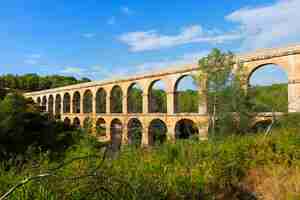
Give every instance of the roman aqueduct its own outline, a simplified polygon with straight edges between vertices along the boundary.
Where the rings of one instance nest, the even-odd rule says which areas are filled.
[[[60,119],[66,123],[73,124],[78,127],[83,126],[88,121],[92,122],[93,127],[101,127],[104,133],[97,137],[102,140],[111,140],[116,139],[123,143],[131,143],[131,130],[133,125],[141,128],[141,145],[150,145],[154,143],[155,138],[151,132],[159,123],[164,129],[166,139],[173,140],[180,136],[180,123],[187,120],[191,124],[207,124],[206,103],[203,101],[197,105],[198,109],[191,113],[181,112],[176,109],[178,102],[176,95],[178,83],[185,77],[190,76],[198,71],[198,65],[191,65],[176,69],[175,68],[154,73],[139,75],[121,79],[104,81],[96,81],[41,91],[36,92],[26,93],[24,97],[31,98],[42,107],[44,111],[54,115],[59,115]],[[294,45],[282,48],[263,49],[250,53],[239,55],[238,59],[243,62],[247,72],[247,77],[250,77],[255,70],[269,64],[274,64],[283,68],[288,77],[288,92],[289,112],[300,112],[300,45]],[[166,99],[166,110],[162,111],[151,108],[153,107],[151,92],[152,86],[158,81],[165,83]],[[138,111],[130,109],[129,95],[134,85],[139,85],[142,89],[141,95],[142,97],[141,107]],[[196,131],[201,140],[207,138],[207,126],[199,126]],[[111,100],[116,92],[119,93],[121,105],[117,111],[114,104]],[[198,92],[201,92],[201,85],[199,83]]]

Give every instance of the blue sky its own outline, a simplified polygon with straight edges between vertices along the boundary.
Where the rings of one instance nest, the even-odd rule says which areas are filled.
[[[11,0],[2,2],[0,9],[0,74],[6,73],[21,74],[34,72],[42,75],[53,74],[71,75],[78,77],[88,77],[95,80],[113,78],[192,63],[209,52],[214,47],[235,52],[241,52],[250,51],[258,48],[273,47],[300,42],[300,24],[298,20],[300,16],[300,0],[241,0],[237,1],[219,0],[214,2],[207,0],[178,0],[150,1],[132,0],[128,1],[114,0],[107,2],[96,0],[75,1],[71,0]],[[271,77],[282,77],[282,73],[274,70]],[[263,82],[259,77],[254,82]]]

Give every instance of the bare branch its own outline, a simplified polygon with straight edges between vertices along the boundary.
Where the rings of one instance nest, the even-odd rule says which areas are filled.
[[[0,200],[5,200],[10,195],[17,189],[22,186],[30,182],[35,180],[40,179],[51,176],[53,176],[53,174],[47,173],[43,174],[41,174],[34,176],[29,177],[23,180],[14,186],[10,189],[2,196],[1,195]]]
[[[99,164],[91,173],[84,175],[75,177],[71,177],[70,180],[85,178],[91,176],[96,176],[95,173],[103,164],[106,158],[107,154],[107,148],[106,148],[104,153],[103,156],[93,155],[91,155],[79,157],[74,158],[66,162],[64,162],[59,165],[58,166],[48,170],[48,172],[33,176],[31,176],[21,181],[11,188],[3,195],[0,198],[0,200],[4,200],[10,196],[15,190],[24,185],[25,185],[30,182],[33,181],[40,179],[46,178],[52,176],[58,176],[53,172],[55,172],[63,167],[72,163],[78,160],[81,160],[93,158],[101,158],[101,162]]]

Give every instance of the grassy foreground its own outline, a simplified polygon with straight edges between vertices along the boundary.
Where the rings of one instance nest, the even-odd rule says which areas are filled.
[[[175,144],[168,144],[150,149],[137,149],[125,147],[119,155],[112,159],[109,152],[104,153],[104,148],[91,138],[82,139],[80,144],[74,146],[67,151],[64,160],[65,164],[61,165],[62,161],[50,161],[45,153],[41,154],[31,162],[19,167],[7,169],[3,162],[0,169],[0,196],[19,181],[23,180],[27,177],[48,173],[49,177],[37,178],[18,188],[10,195],[9,199],[89,199],[217,199],[300,199],[300,136],[297,129],[281,129],[269,136],[260,135],[246,136],[230,136],[220,139],[214,139],[204,142],[192,141],[180,141]],[[107,155],[103,160],[103,154]]]

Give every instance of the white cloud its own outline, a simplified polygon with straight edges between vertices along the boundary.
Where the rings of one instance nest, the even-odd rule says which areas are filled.
[[[30,65],[35,65],[39,63],[41,56],[42,58],[41,54],[30,54],[29,56],[28,54],[24,60],[24,63]]]
[[[207,51],[201,51],[203,52],[199,52],[187,53],[177,58],[173,59],[160,60],[151,62],[147,62],[140,64],[132,66],[123,67],[105,68],[92,69],[92,71],[94,71],[93,75],[94,79],[99,79],[99,77],[107,79],[116,79],[123,78],[127,76],[135,75],[149,72],[158,71],[164,69],[179,67],[181,67],[184,65],[192,64],[197,63],[199,59],[205,56],[210,52]]]
[[[108,25],[112,25],[116,24],[116,19],[113,15],[112,17],[108,19],[107,23]]]
[[[93,38],[97,35],[94,33],[85,33],[81,35],[84,36],[82,37],[89,39]]]
[[[77,67],[68,67],[64,68],[62,71],[61,69],[61,73],[68,74],[77,75],[82,76],[86,71],[85,69]]]
[[[115,76],[121,77],[119,76],[125,75],[125,73],[121,73],[119,72],[123,70],[116,69],[116,71],[113,71],[106,68],[104,68],[98,65],[94,65],[96,66],[86,67],[65,67],[62,71],[61,69],[60,73],[73,76],[82,78],[83,77],[87,77],[92,79],[97,80],[105,78],[111,78]]]
[[[138,31],[125,33],[118,37],[119,40],[129,46],[130,51],[136,52],[141,51],[153,50],[187,44],[196,43],[204,43],[209,44],[222,43],[241,40],[241,51],[251,50],[259,48],[272,47],[283,45],[291,43],[295,43],[300,41],[300,24],[298,21],[300,18],[300,0],[279,0],[274,3],[258,7],[248,7],[237,10],[224,17],[226,21],[235,23],[236,25],[231,32],[211,30],[206,30],[200,25],[194,25],[182,28],[180,32],[176,34],[163,34],[156,30]]]
[[[138,72],[142,73],[151,71],[156,70],[164,69],[173,67],[177,67],[188,64],[193,64],[198,62],[198,60],[207,55],[208,55],[209,51],[203,51],[199,52],[187,53],[176,59],[170,59],[157,61],[151,62],[147,62],[136,66]]]
[[[129,10],[129,7],[125,6],[122,6],[120,9],[122,13],[126,15],[130,15],[134,13],[133,12],[130,8]]]
[[[41,54],[32,54],[27,57],[38,59],[41,58]]]
[[[294,43],[300,41],[300,25],[299,21],[300,17],[300,0],[280,0],[275,3],[271,5],[264,6],[253,8],[244,8],[235,11],[227,16],[226,15],[226,19],[239,24],[241,30],[245,33],[245,37],[242,46],[242,50],[250,50],[258,48],[273,47],[289,43]]]
[[[162,60],[150,62],[148,62],[133,66],[121,67],[116,67],[106,68],[99,65],[95,65],[90,67],[65,67],[60,73],[73,76],[80,77],[86,77],[90,78],[94,80],[105,79],[117,79],[128,76],[133,75],[150,72],[156,71],[163,69],[175,67],[179,67],[183,65],[191,64],[196,63],[201,58],[207,55],[210,51],[203,51],[199,52],[187,53],[177,58],[173,59]]]
[[[38,64],[38,60],[32,59],[25,59],[24,62],[26,64],[33,65]]]
[[[155,30],[152,30],[143,32],[132,32],[126,33],[121,35],[118,39],[129,46],[131,51],[136,52],[141,51],[152,50],[170,47],[186,44],[193,43],[210,43],[214,44],[219,43],[241,39],[241,34],[238,32],[233,32],[222,34],[216,33],[219,31],[211,30],[205,30],[199,25],[194,25],[187,27],[183,28],[179,34],[175,35],[164,35],[159,33]]]

